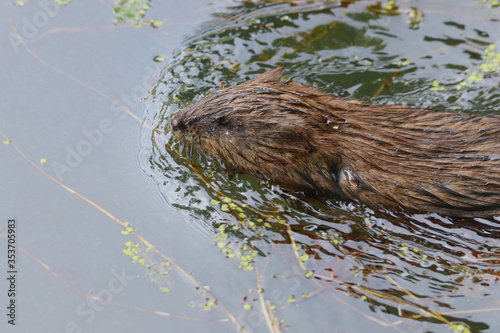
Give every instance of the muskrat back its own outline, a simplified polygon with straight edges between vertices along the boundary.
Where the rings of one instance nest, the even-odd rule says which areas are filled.
[[[492,216],[500,213],[500,117],[496,115],[477,115],[393,106],[368,105],[339,98],[310,86],[282,80],[283,69],[276,68],[238,86],[220,89],[172,116],[172,130],[181,141],[196,146],[205,153],[242,171],[294,190],[358,201],[372,208],[402,209],[412,212],[436,212],[454,216]]]

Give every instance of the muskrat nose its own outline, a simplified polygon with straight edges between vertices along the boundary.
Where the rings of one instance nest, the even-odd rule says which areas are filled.
[[[180,126],[180,122],[177,116],[176,118],[176,115],[174,115],[171,120],[171,127],[173,131],[175,131],[179,130]]]

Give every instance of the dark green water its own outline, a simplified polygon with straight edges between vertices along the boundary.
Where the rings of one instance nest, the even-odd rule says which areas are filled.
[[[177,142],[170,136],[169,119],[173,113],[219,87],[221,80],[227,86],[236,85],[274,67],[284,66],[287,77],[322,88],[337,95],[378,104],[398,104],[463,112],[497,112],[500,99],[498,73],[484,73],[484,79],[456,88],[473,74],[480,74],[486,47],[500,42],[498,10],[470,1],[429,2],[403,2],[398,9],[386,10],[370,1],[346,3],[321,2],[301,4],[262,2],[236,2],[214,14],[212,20],[201,25],[198,32],[189,37],[167,63],[145,106],[145,120],[155,131],[145,128],[142,132],[141,166],[158,185],[160,192],[171,207],[194,219],[193,223],[208,231],[221,249],[221,256],[228,256],[227,267],[238,267],[261,280],[262,285],[250,284],[247,302],[253,308],[241,315],[246,328],[261,332],[271,328],[262,311],[262,299],[277,306],[268,312],[282,321],[281,329],[297,332],[361,332],[369,325],[373,332],[497,332],[500,322],[492,313],[498,313],[500,290],[497,282],[500,275],[500,223],[495,219],[452,219],[434,214],[410,215],[387,212],[374,212],[357,204],[332,201],[323,202],[293,194],[243,175],[234,175],[216,162],[190,153],[190,161],[179,157]],[[412,15],[423,15],[423,20],[410,21]],[[241,300],[245,295],[233,295]]]

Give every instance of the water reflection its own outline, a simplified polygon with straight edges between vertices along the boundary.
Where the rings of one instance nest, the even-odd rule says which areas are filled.
[[[432,23],[411,22],[392,11],[387,12],[380,7],[348,2],[337,5],[330,2],[293,5],[286,3],[243,2],[232,5],[203,26],[197,34],[187,40],[165,68],[146,105],[145,118],[157,131],[143,129],[141,159],[145,172],[156,181],[167,202],[195,217],[200,226],[212,230],[223,253],[250,257],[239,267],[248,269],[257,256],[267,257],[278,244],[294,244],[282,267],[289,265],[294,251],[298,253],[309,277],[336,285],[335,290],[341,290],[369,303],[371,311],[405,318],[409,321],[437,325],[458,322],[476,332],[486,330],[494,324],[487,316],[452,315],[449,310],[495,308],[500,292],[493,289],[500,275],[500,223],[494,219],[452,219],[433,214],[412,216],[401,213],[370,210],[357,204],[305,197],[295,193],[289,193],[248,176],[238,174],[203,156],[179,146],[170,134],[169,119],[173,113],[219,87],[222,80],[226,85],[234,85],[276,66],[285,66],[287,74],[302,82],[319,86],[340,96],[351,96],[376,103],[397,103],[447,109],[467,109],[474,104],[474,111],[490,110],[500,102],[500,95],[485,84],[467,88],[466,92],[450,89],[445,91],[431,90],[431,82],[436,79],[453,86],[462,79],[488,39],[487,35],[468,40],[461,38],[462,30],[478,31],[479,21],[460,18],[460,24],[452,22],[448,16],[435,16]],[[459,44],[468,46],[462,51],[450,48]],[[467,307],[461,300],[467,298]]]

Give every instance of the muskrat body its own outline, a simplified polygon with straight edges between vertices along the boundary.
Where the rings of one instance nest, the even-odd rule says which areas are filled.
[[[495,115],[476,115],[393,106],[365,105],[357,101],[349,101],[294,82],[281,80],[283,69],[277,68],[237,86],[218,90],[174,115],[172,119],[172,131],[182,141],[197,147],[210,156],[220,159],[223,163],[258,177],[267,179],[286,188],[344,199],[353,199],[373,208],[402,209],[411,212],[435,212],[453,216],[491,216],[500,214],[500,117]]]

